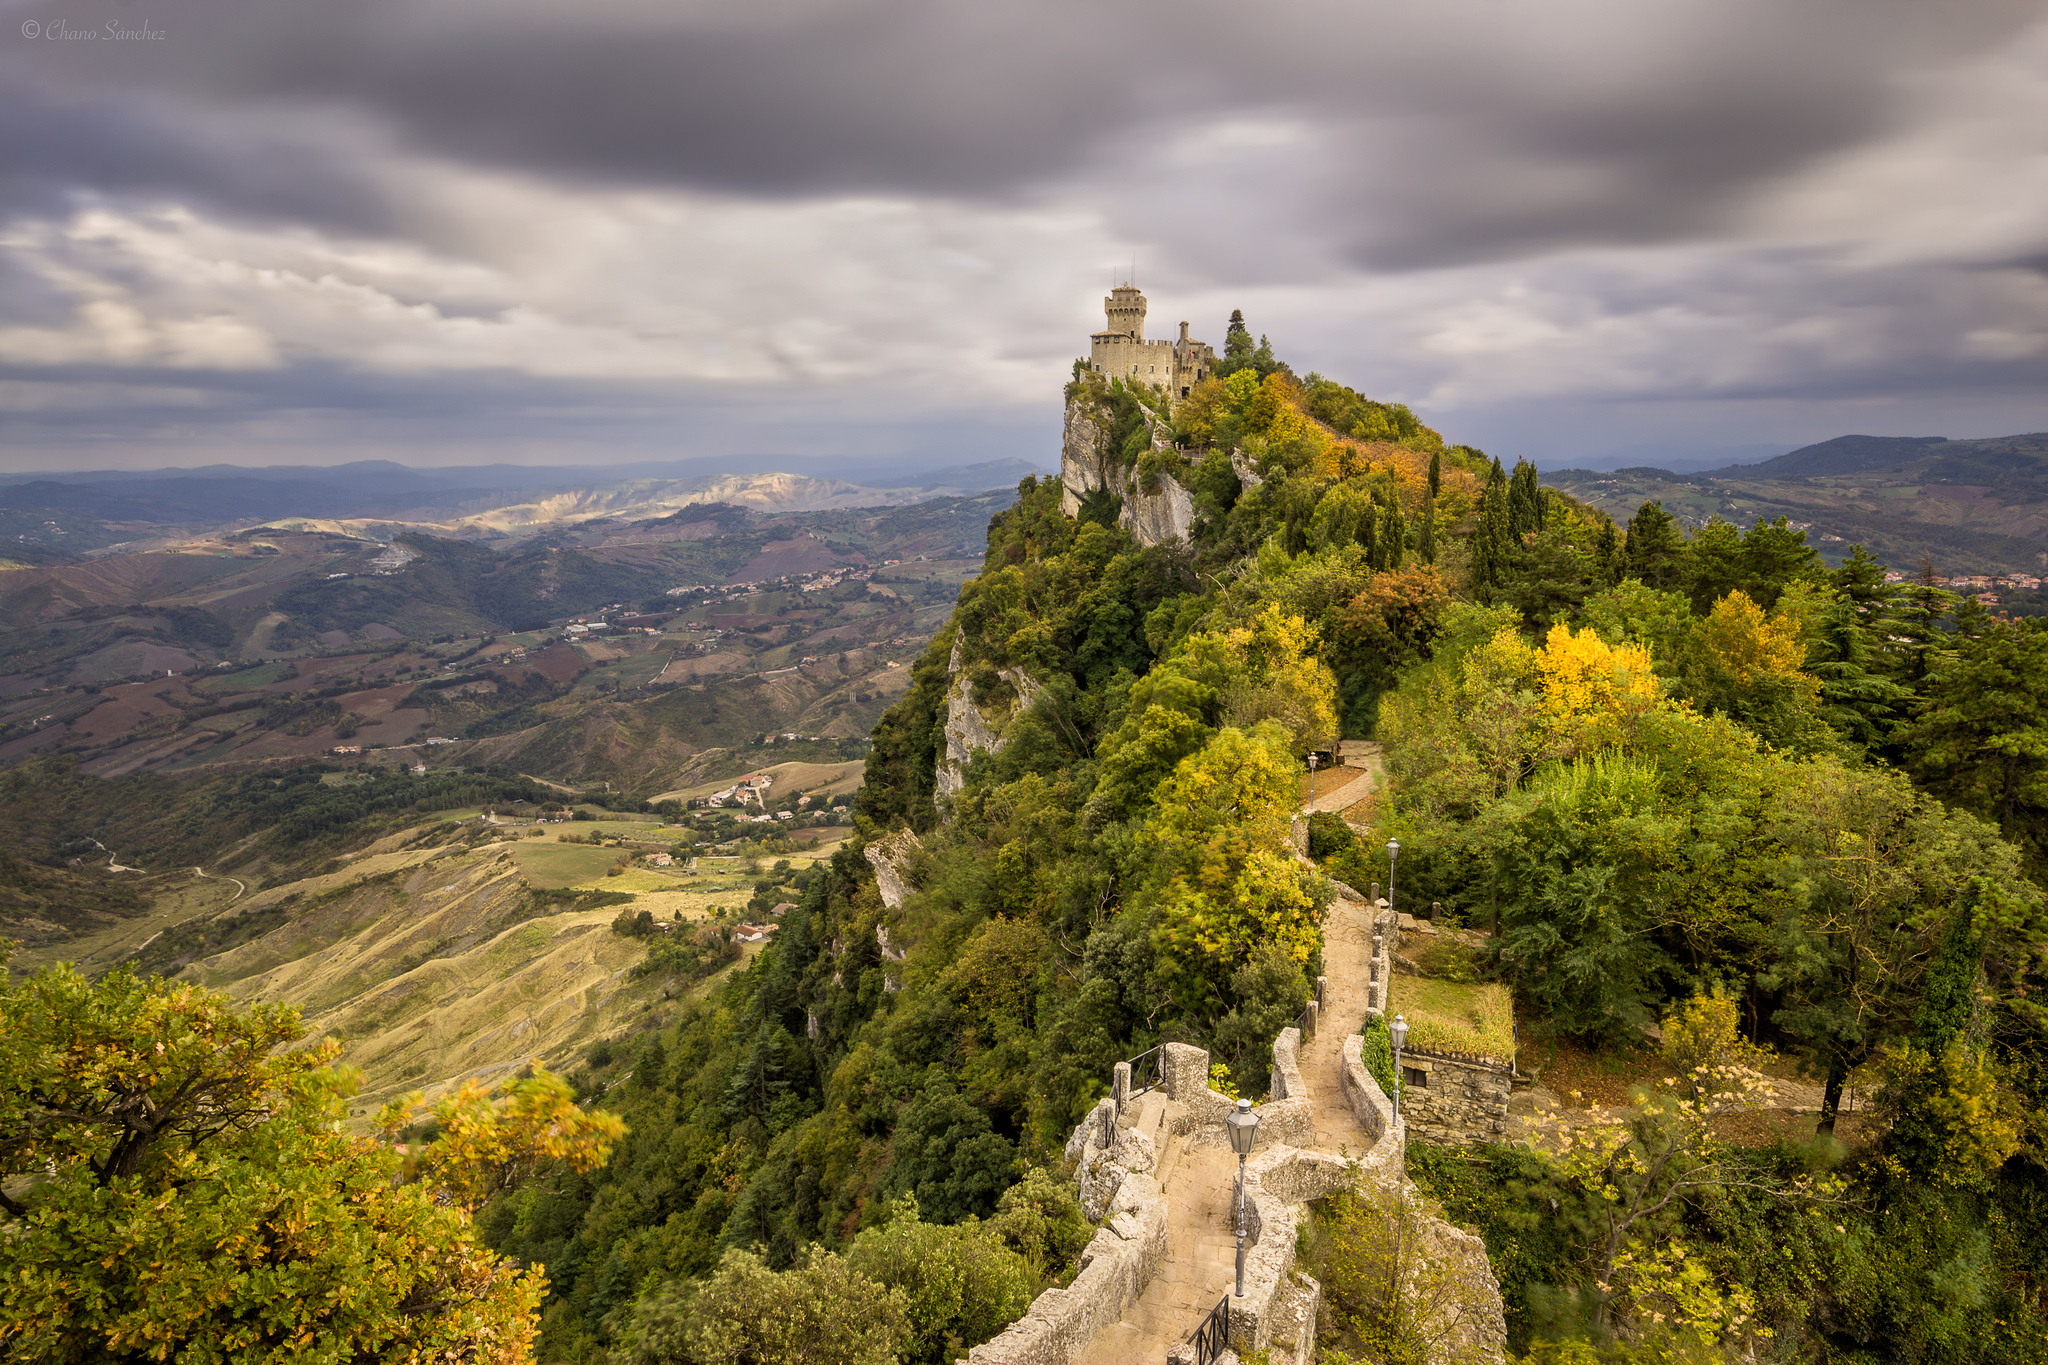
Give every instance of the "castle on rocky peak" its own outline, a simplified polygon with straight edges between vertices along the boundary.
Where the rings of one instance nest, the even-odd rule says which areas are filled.
[[[1189,322],[1180,322],[1178,341],[1147,341],[1143,332],[1148,302],[1134,285],[1128,282],[1114,288],[1104,302],[1108,328],[1091,335],[1090,365],[1095,373],[1164,388],[1171,398],[1183,398],[1214,369],[1215,353],[1209,344],[1189,338]]]

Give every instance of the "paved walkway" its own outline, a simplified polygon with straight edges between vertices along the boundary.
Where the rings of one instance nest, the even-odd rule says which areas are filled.
[[[1364,901],[1334,900],[1324,925],[1323,962],[1325,988],[1316,1037],[1302,1048],[1300,1060],[1303,1079],[1309,1087],[1317,1149],[1361,1156],[1371,1145],[1344,1094],[1342,1079],[1342,1046],[1347,1036],[1358,1030],[1364,1018],[1373,910]]]
[[[1130,1365],[1164,1361],[1171,1346],[1186,1337],[1235,1285],[1234,1206],[1237,1160],[1224,1142],[1184,1151],[1185,1139],[1167,1139],[1161,1146],[1162,1187],[1168,1206],[1168,1249],[1164,1264],[1122,1320],[1100,1331],[1077,1358],[1077,1365]],[[1373,911],[1364,901],[1334,900],[1324,924],[1325,997],[1316,1038],[1302,1049],[1301,1068],[1311,1093],[1316,1150],[1361,1156],[1371,1145],[1345,1097],[1341,1076],[1343,1040],[1363,1019]],[[1333,798],[1342,794],[1347,805],[1368,795],[1382,775],[1375,755],[1373,765],[1342,786],[1318,791],[1316,809],[1342,810]],[[1151,1108],[1138,1122],[1153,1121]]]
[[[1328,813],[1340,813],[1369,794],[1377,784],[1377,776],[1374,772],[1340,767],[1333,772],[1322,772],[1315,775],[1313,811]],[[1303,808],[1304,815],[1310,811],[1311,806],[1305,802]]]
[[[1235,1157],[1226,1144],[1179,1152],[1166,1176],[1165,1193],[1168,1204],[1167,1257],[1138,1300],[1121,1321],[1100,1331],[1078,1357],[1079,1365],[1123,1365],[1164,1362],[1171,1346],[1186,1336],[1235,1285],[1235,1246],[1233,1206],[1237,1166]]]

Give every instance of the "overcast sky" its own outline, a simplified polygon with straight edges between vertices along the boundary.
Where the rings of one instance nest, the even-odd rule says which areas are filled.
[[[1606,455],[1780,449],[1842,433],[1980,436],[2048,429],[2048,3],[1965,0],[1462,0],[1105,5],[1054,0],[578,0],[0,0],[0,467],[8,470],[394,459],[426,464],[732,456],[737,469],[786,453],[1057,461],[1060,384],[1134,256],[1157,336],[1184,318],[1216,345],[1234,307],[1291,363],[1412,406],[1450,438],[1556,465]]]

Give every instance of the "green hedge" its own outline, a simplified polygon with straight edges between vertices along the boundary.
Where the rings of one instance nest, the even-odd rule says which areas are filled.
[[[1383,1017],[1367,1013],[1360,1031],[1363,1037],[1362,1060],[1367,1070],[1378,1083],[1383,1093],[1397,1102],[1399,1082],[1395,1069],[1390,1032]]]

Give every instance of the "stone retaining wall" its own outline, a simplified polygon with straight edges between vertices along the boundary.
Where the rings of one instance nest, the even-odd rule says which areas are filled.
[[[1466,1145],[1498,1141],[1505,1130],[1514,1073],[1512,1064],[1474,1056],[1446,1055],[1408,1048],[1400,1055],[1402,1068],[1421,1073],[1425,1080],[1403,1085],[1404,1120],[1418,1138],[1450,1145]]]
[[[1081,1254],[1081,1270],[1069,1287],[1046,1290],[1035,1299],[1025,1314],[998,1336],[972,1349],[967,1357],[971,1365],[1069,1365],[1100,1331],[1118,1321],[1136,1303],[1167,1257],[1167,1207],[1159,1186],[1148,1172],[1123,1172],[1102,1225]]]
[[[1212,1127],[1220,1138],[1224,1120],[1236,1107],[1236,1101],[1208,1087],[1210,1055],[1205,1049],[1171,1042],[1162,1049],[1162,1087],[1179,1108],[1172,1117],[1175,1136],[1188,1136]],[[1289,1027],[1281,1036],[1291,1041],[1286,1063],[1293,1076],[1293,1090],[1288,1098],[1275,1098],[1257,1108],[1261,1119],[1256,1141],[1260,1148],[1281,1143],[1300,1145],[1313,1142],[1313,1120],[1305,1084],[1301,1081],[1297,1060],[1298,1031]],[[1276,1075],[1281,1065],[1280,1044],[1275,1042]]]

